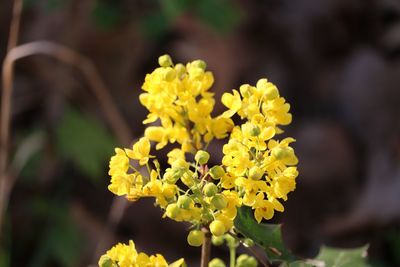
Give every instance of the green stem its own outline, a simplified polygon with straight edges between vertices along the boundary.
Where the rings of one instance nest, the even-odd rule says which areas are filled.
[[[204,232],[204,239],[201,250],[201,262],[200,266],[203,267],[208,267],[209,261],[210,261],[211,247],[211,234],[208,228],[209,227],[203,227],[202,231]]]
[[[236,263],[236,248],[235,246],[231,246],[229,247],[230,255],[230,267],[235,267]]]

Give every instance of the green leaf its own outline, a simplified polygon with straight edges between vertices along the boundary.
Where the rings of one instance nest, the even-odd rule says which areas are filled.
[[[367,251],[368,247],[367,245],[359,248],[347,249],[342,249],[334,248],[323,246],[320,250],[319,255],[314,259],[321,261],[325,263],[324,267],[367,267],[371,266],[366,262]]]
[[[195,10],[200,19],[211,27],[216,31],[220,33],[228,33],[232,31],[234,27],[238,24],[242,17],[242,14],[239,9],[235,7],[231,1],[223,0],[204,0],[196,2]]]
[[[153,39],[157,39],[162,37],[166,34],[171,23],[171,19],[164,13],[159,10],[158,10],[153,13],[146,16],[142,19],[141,24],[141,30],[143,34],[146,38]]]
[[[112,152],[116,142],[112,136],[106,131],[106,129],[95,120],[84,115],[75,110],[68,108],[56,132],[58,150],[62,157],[73,162],[82,172],[95,181],[104,175],[104,170],[106,169],[108,157]]]
[[[122,11],[120,7],[115,3],[111,1],[98,0],[91,13],[91,18],[95,25],[102,30],[106,31],[114,29],[118,24],[121,20],[122,15]]]
[[[282,238],[281,229],[281,225],[273,224],[258,223],[254,218],[252,209],[248,207],[242,207],[238,209],[238,214],[234,222],[235,228],[242,234],[246,237],[252,239],[255,243],[264,248],[270,260],[285,261],[292,261],[297,259],[284,245]]]

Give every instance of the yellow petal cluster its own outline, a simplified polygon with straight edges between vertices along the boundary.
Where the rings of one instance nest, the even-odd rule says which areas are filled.
[[[286,138],[279,142],[274,139],[276,135],[283,132],[280,126],[290,124],[292,117],[289,112],[290,106],[283,97],[279,97],[279,92],[275,85],[265,79],[260,79],[256,86],[242,85],[238,91],[234,89],[232,94],[226,92],[222,97],[222,102],[229,110],[222,115],[230,117],[237,113],[244,122],[239,126],[234,126],[228,142],[223,148],[224,156],[221,163],[225,166],[229,183],[225,177],[223,186],[230,189],[234,183],[242,199],[243,205],[250,206],[255,210],[254,214],[258,223],[263,219],[271,219],[276,211],[283,211],[284,207],[279,199],[287,200],[287,194],[295,189],[295,179],[298,174],[296,167],[298,160],[290,143],[294,142],[294,138]]]
[[[276,138],[282,131],[281,127],[290,124],[292,117],[289,104],[280,95],[277,87],[266,79],[260,79],[255,86],[244,84],[237,90],[223,94],[221,101],[228,108],[221,115],[211,116],[215,102],[212,92],[208,92],[214,81],[212,73],[206,70],[206,63],[201,60],[196,60],[184,65],[179,63],[175,65],[167,54],[159,58],[159,67],[146,76],[143,86],[144,93],[140,94],[140,101],[147,109],[149,113],[143,123],[152,125],[147,126],[142,137],[129,149],[115,149],[115,155],[111,157],[109,174],[112,178],[108,189],[118,196],[125,196],[128,200],[135,201],[143,197],[153,197],[156,203],[163,211],[163,216],[179,222],[190,222],[195,232],[204,227],[209,227],[213,235],[221,235],[231,230],[239,207],[243,205],[251,207],[258,222],[264,219],[271,219],[276,211],[282,212],[284,208],[281,202],[287,200],[288,193],[296,189],[297,166],[298,160],[291,145],[295,140],[289,137],[282,140]],[[227,138],[223,150],[223,157],[221,163],[213,166],[208,162],[212,156],[206,150],[212,140]],[[176,144],[166,153],[168,166],[163,170],[151,154],[152,143],[158,149],[165,148],[167,144]],[[147,171],[137,171],[135,165],[146,166]],[[236,116],[239,123],[234,125],[232,116]]]
[[[232,119],[220,116],[214,118],[210,115],[214,107],[215,101],[213,97],[213,93],[208,92],[214,81],[213,73],[207,71],[205,62],[201,60],[196,60],[185,65],[181,64],[173,65],[172,60],[159,60],[160,67],[155,69],[152,73],[146,75],[145,81],[142,88],[145,92],[140,95],[140,102],[148,109],[149,113],[144,122],[146,124],[159,120],[161,125],[148,127],[145,132],[145,136],[151,140],[157,143],[156,148],[160,149],[169,143],[179,143],[183,152],[191,152],[200,149],[214,138],[224,138],[233,126]]]
[[[184,266],[184,260],[182,259],[177,261],[170,265],[169,266],[167,262],[161,254],[151,255],[150,256],[145,253],[141,252],[137,252],[134,242],[130,239],[129,244],[125,244],[119,243],[106,252],[107,253],[101,256],[98,263],[99,267],[166,267],[171,266],[175,267]]]

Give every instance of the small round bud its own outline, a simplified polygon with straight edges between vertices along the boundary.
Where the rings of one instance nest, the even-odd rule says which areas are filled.
[[[193,201],[189,196],[183,195],[179,196],[179,197],[177,201],[177,206],[182,209],[191,209],[189,208],[193,205]]]
[[[262,169],[257,166],[254,166],[250,168],[248,178],[252,179],[253,180],[260,180],[262,177],[264,173],[264,171]]]
[[[246,254],[243,254],[239,256],[236,261],[236,267],[257,267],[258,265],[258,264],[257,260],[253,257]]]
[[[218,166],[213,166],[210,170],[210,174],[213,179],[217,180],[224,176],[225,174],[225,169],[224,171],[223,167],[216,165]]]
[[[199,68],[205,70],[207,66],[207,64],[202,60],[196,60],[191,63],[193,67]]]
[[[210,154],[208,152],[201,150],[197,151],[197,152],[195,156],[195,160],[201,164],[202,164],[202,165],[207,163],[210,157]]]
[[[254,242],[253,240],[249,238],[245,238],[243,241],[243,245],[246,247],[250,247],[254,246]]]
[[[227,205],[227,201],[225,197],[221,194],[218,194],[211,198],[211,203],[216,209],[220,210],[224,209]]]
[[[212,259],[209,263],[208,267],[226,267],[225,263],[220,259],[219,258],[216,258]]]
[[[218,188],[215,184],[210,182],[211,183],[208,183],[204,186],[203,190],[204,194],[208,197],[211,197],[218,193]]]
[[[224,234],[226,230],[224,225],[222,221],[218,220],[213,220],[215,221],[211,222],[209,227],[211,232],[214,236],[220,236]]]
[[[178,215],[179,217],[180,209],[177,205],[176,203],[173,203],[167,206],[165,214],[170,218],[173,219],[177,218]]]
[[[188,70],[190,78],[197,78],[201,77],[204,73],[204,70],[200,68],[191,68]]]
[[[228,234],[226,234],[225,237],[226,242],[228,247],[232,248],[233,247],[238,247],[240,243],[239,242],[237,239],[232,236]]]
[[[161,67],[169,67],[173,65],[172,60],[170,56],[166,54],[164,55],[163,55],[158,58],[158,62]]]
[[[106,255],[102,255],[101,258],[100,258],[98,263],[99,267],[117,267],[117,264],[113,262],[111,258],[110,257]]]
[[[193,230],[191,231],[190,231],[187,237],[187,241],[189,245],[196,247],[198,247],[202,245],[204,238],[204,233],[200,230]]]
[[[179,63],[175,65],[175,70],[178,77],[182,76],[186,71],[186,67],[183,64]]]
[[[213,245],[217,246],[221,246],[224,242],[225,239],[224,236],[212,236],[212,240],[211,240]]]

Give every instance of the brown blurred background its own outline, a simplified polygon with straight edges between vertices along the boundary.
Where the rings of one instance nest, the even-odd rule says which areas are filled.
[[[24,0],[19,44],[40,40],[47,40],[62,44],[87,57],[95,64],[112,97],[112,101],[127,122],[131,141],[143,133],[142,121],[147,113],[137,100],[145,74],[156,68],[158,55],[169,53],[177,63],[202,58],[216,77],[214,88],[217,100],[225,92],[247,83],[255,84],[259,78],[266,77],[277,85],[284,97],[291,103],[294,120],[284,135],[296,137],[295,149],[300,160],[297,190],[289,195],[285,212],[272,220],[284,224],[284,238],[288,247],[302,257],[313,257],[322,243],[339,247],[354,247],[370,243],[369,255],[372,266],[400,266],[400,2],[396,0],[249,0],[245,1],[211,0],[109,0]],[[98,255],[116,243],[133,239],[139,249],[152,253],[160,252],[171,261],[183,256],[191,266],[196,266],[200,251],[186,244],[186,226],[161,218],[161,211],[146,199],[125,207],[125,201],[113,202],[113,195],[108,190],[108,162],[114,147],[124,145],[104,115],[104,111],[79,71],[50,57],[32,56],[16,62],[14,85],[10,149],[11,161],[21,169],[11,193],[4,224],[0,256],[0,266],[85,266],[96,264]],[[0,0],[0,58],[5,57],[12,12],[12,0]],[[219,162],[221,144],[215,144],[213,150],[214,162]],[[227,252],[222,248],[215,248],[212,254],[227,257]],[[224,109],[219,103],[215,109],[219,112]]]

